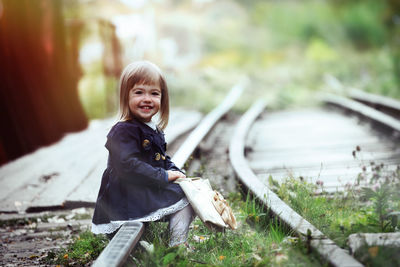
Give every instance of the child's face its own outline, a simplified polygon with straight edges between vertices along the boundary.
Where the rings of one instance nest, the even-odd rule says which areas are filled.
[[[159,85],[136,84],[129,92],[129,107],[131,112],[135,118],[143,122],[149,122],[154,115],[158,112],[160,108],[161,98],[161,90]]]

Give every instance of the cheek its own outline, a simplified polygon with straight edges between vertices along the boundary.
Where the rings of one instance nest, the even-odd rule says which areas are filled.
[[[161,99],[159,98],[155,99],[154,100],[154,104],[159,107],[161,106]]]
[[[128,102],[129,109],[132,111],[132,109],[136,108],[135,107],[135,100],[132,98],[130,98]]]

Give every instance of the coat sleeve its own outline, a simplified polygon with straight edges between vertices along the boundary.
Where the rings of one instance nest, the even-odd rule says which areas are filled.
[[[171,170],[178,171],[184,173],[181,169],[180,169],[172,162],[170,157],[168,156],[166,156],[166,168],[167,170]]]
[[[157,167],[154,167],[141,159],[139,131],[137,127],[124,127],[120,126],[115,129],[112,134],[109,134],[106,146],[110,153],[111,159],[118,175],[124,179],[127,179],[131,183],[142,185],[165,187],[169,184],[168,179],[168,175],[165,169]]]

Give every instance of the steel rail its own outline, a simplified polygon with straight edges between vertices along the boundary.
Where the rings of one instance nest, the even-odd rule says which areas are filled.
[[[291,208],[263,183],[258,178],[250,168],[244,156],[245,143],[245,139],[252,124],[265,108],[266,104],[261,100],[253,105],[241,118],[235,128],[229,147],[229,155],[231,163],[236,174],[241,183],[246,187],[265,205],[269,208],[273,215],[296,232],[301,237],[306,238],[312,248],[325,258],[334,266],[364,266],[353,258],[315,227]]]
[[[213,127],[234,105],[244,89],[245,84],[242,82],[233,87],[229,93],[221,103],[213,110],[203,118],[199,124],[190,134],[174,155],[172,160],[178,168],[182,168],[196,148],[207,134]],[[131,252],[136,245],[144,231],[144,225],[142,222],[132,221],[122,225],[120,229],[92,265],[95,267],[104,267],[123,266]]]
[[[190,134],[172,158],[172,160],[178,168],[182,168],[196,148],[207,134],[212,128],[218,120],[230,110],[237,100],[241,94],[244,88],[243,84],[239,84],[234,86],[221,104],[216,108],[210,112]]]
[[[320,100],[326,103],[345,109],[349,110],[380,124],[384,126],[393,131],[393,135],[398,137],[400,134],[400,121],[392,116],[386,114],[366,105],[339,95],[330,94],[326,93],[327,94],[320,95]]]
[[[397,118],[400,119],[400,101],[392,98],[380,95],[365,92],[358,89],[351,89],[348,94],[350,98],[374,108],[379,111]]]

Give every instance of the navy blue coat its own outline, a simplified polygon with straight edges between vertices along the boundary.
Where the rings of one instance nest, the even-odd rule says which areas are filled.
[[[98,196],[92,221],[95,224],[102,224],[117,220],[129,220],[143,217],[156,210],[172,205],[184,197],[184,194],[179,185],[168,181],[168,176],[166,170],[175,170],[180,171],[165,153],[166,149],[166,145],[163,133],[154,130],[145,124],[134,120],[119,122],[114,125],[107,136],[107,141],[105,145],[109,152],[107,167],[103,174],[101,185]]]

